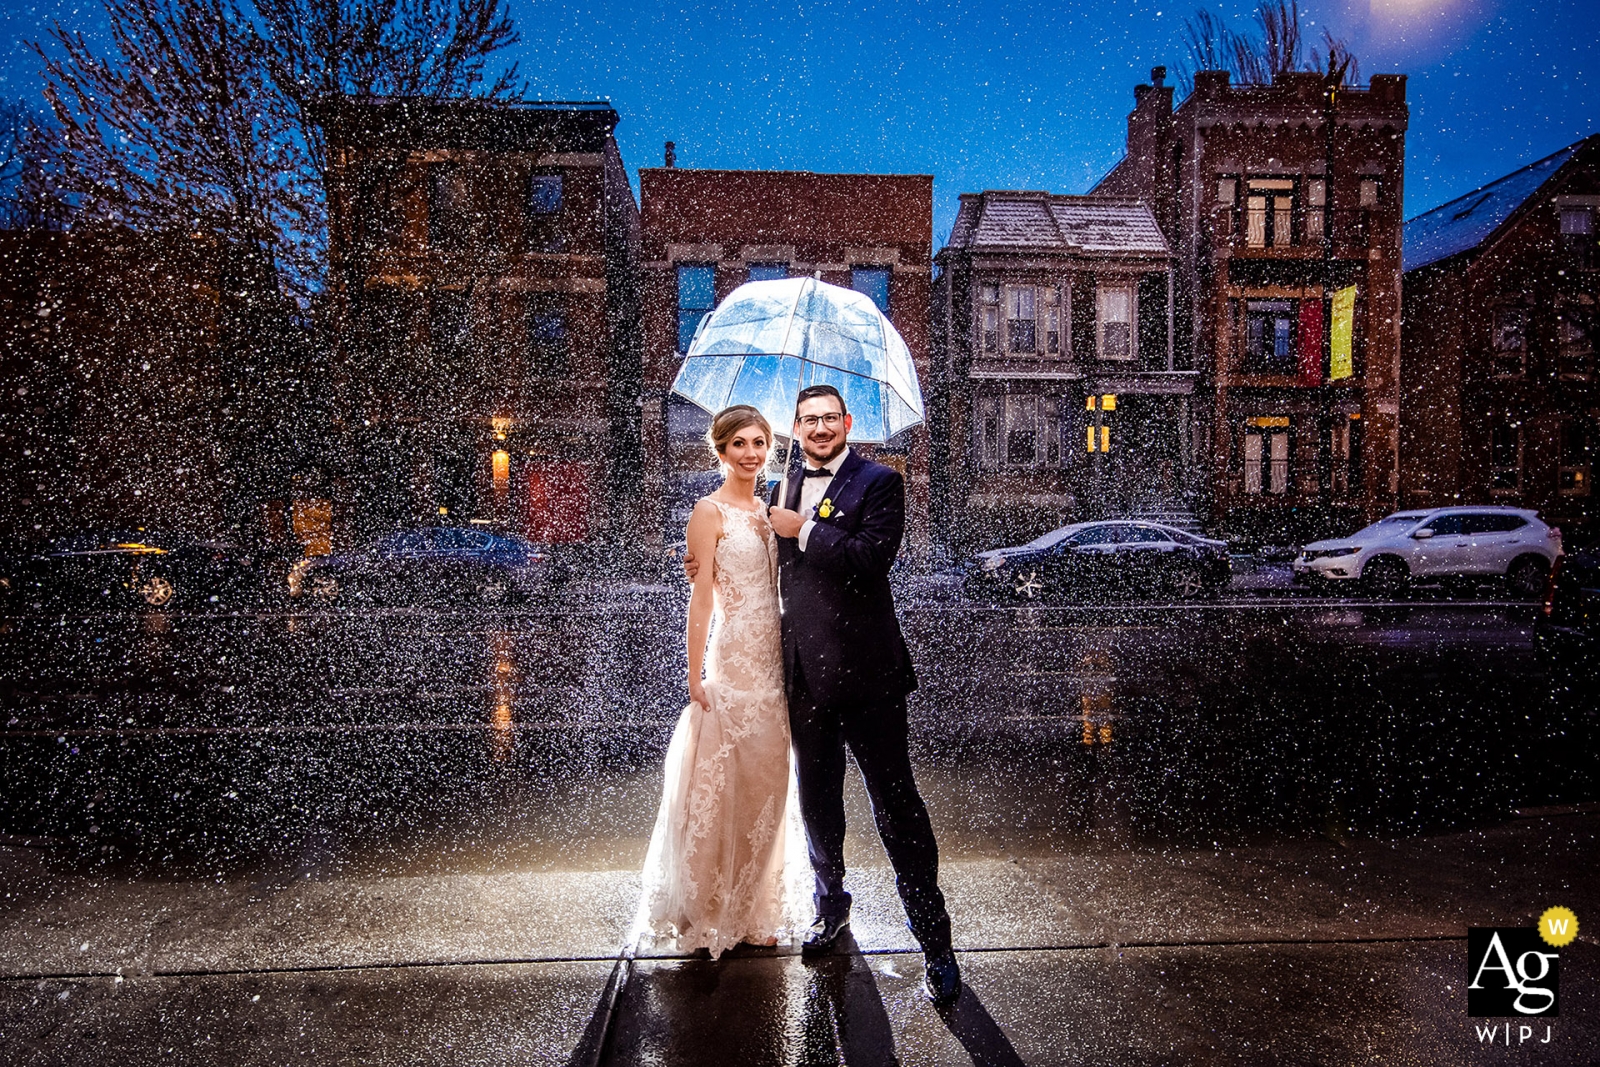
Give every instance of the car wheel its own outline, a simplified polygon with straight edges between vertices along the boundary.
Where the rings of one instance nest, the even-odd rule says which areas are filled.
[[[338,581],[335,577],[324,575],[316,575],[311,578],[309,584],[309,592],[315,597],[331,599],[337,597],[340,592],[340,586]]]
[[[1023,568],[1016,571],[1013,576],[1012,587],[1017,597],[1028,600],[1036,600],[1044,595],[1045,589],[1042,572],[1036,568]]]
[[[489,579],[478,588],[478,599],[483,603],[496,605],[505,603],[510,598],[510,586],[504,579]]]
[[[1176,567],[1169,575],[1169,587],[1173,595],[1180,599],[1193,599],[1206,593],[1206,584],[1199,568],[1191,565]]]
[[[1409,586],[1410,579],[1409,568],[1403,560],[1392,556],[1380,556],[1369,561],[1363,570],[1362,575],[1363,582],[1371,592],[1392,596],[1402,595]]]
[[[154,576],[146,581],[138,590],[141,596],[148,605],[159,608],[167,606],[172,600],[175,594],[175,589],[170,580],[163,576]]]
[[[1513,561],[1506,575],[1508,591],[1513,598],[1521,600],[1537,600],[1544,592],[1549,572],[1549,566],[1542,557],[1524,556]]]

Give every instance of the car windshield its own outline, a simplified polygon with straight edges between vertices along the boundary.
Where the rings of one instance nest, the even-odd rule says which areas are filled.
[[[1035,549],[1046,549],[1056,545],[1084,528],[1084,524],[1078,524],[1051,531],[1028,543],[1025,547]]]
[[[1402,513],[1388,516],[1358,531],[1350,536],[1357,536],[1369,534],[1389,534],[1414,524],[1426,517],[1426,513]]]

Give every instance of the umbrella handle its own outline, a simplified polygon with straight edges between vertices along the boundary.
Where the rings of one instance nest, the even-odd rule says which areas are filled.
[[[797,396],[795,413],[787,439],[783,464],[784,474],[782,485],[782,493],[779,503],[780,508],[786,506],[790,488],[792,453],[795,440],[794,426],[798,423],[799,393],[804,387],[806,361],[803,355],[798,361],[799,365],[797,376]],[[783,350],[787,351],[788,336],[791,332],[801,295],[814,287],[815,281],[820,279],[820,271],[816,271],[811,280],[812,286],[803,286],[797,292],[795,302],[792,306],[789,322],[786,326]]]

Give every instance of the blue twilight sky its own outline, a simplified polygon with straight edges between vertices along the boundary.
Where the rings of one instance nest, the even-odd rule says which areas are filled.
[[[664,140],[676,141],[680,166],[925,173],[935,175],[935,248],[946,238],[962,191],[1017,188],[1083,193],[1121,156],[1133,88],[1158,63],[1176,70],[1183,58],[1183,23],[1199,5],[1190,0],[1057,0],[1047,3],[934,0],[791,0],[779,3],[510,1],[524,40],[517,53],[535,95],[547,99],[611,99],[623,118],[616,134],[629,169],[660,165]],[[1351,42],[1364,73],[1399,72],[1410,75],[1406,214],[1413,215],[1600,129],[1600,0],[1302,0],[1309,37],[1328,27]],[[55,18],[92,36],[104,24],[99,0],[5,0],[1,18],[0,96],[37,98],[37,62],[23,46]],[[1243,27],[1253,3],[1215,0],[1207,6]]]

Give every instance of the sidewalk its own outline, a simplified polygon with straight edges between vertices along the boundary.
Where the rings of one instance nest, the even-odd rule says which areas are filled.
[[[1,846],[0,1059],[9,1064],[166,1063],[569,1063],[601,1050],[614,1063],[1125,1063],[1500,1063],[1520,1051],[1480,1044],[1470,1021],[1464,1008],[1466,926],[1531,924],[1544,907],[1564,903],[1588,926],[1562,954],[1562,1008],[1547,1045],[1542,1020],[1522,1059],[1583,1065],[1600,1056],[1595,930],[1600,924],[1600,814],[1524,818],[1479,831],[1393,842],[1309,842],[1227,851],[1110,849],[1049,856],[966,856],[942,868],[968,988],[954,1012],[941,1017],[920,997],[920,961],[904,929],[887,868],[855,870],[857,953],[806,965],[792,955],[760,954],[722,961],[638,960],[629,969],[612,1020],[601,1010],[637,888],[632,870],[292,881],[277,884],[135,883],[51,873],[40,848]]]

